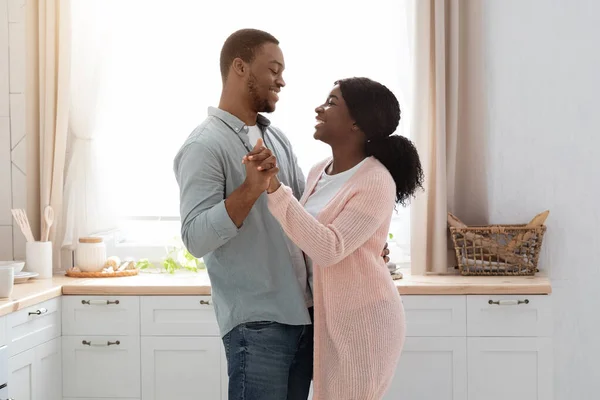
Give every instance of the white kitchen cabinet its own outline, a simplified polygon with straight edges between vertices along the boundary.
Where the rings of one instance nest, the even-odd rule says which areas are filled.
[[[141,317],[141,336],[219,336],[219,330],[210,296],[142,296],[140,301]]]
[[[63,334],[67,336],[74,335],[140,335],[140,315],[139,296],[95,296],[63,296],[62,302],[63,310],[62,326]]]
[[[9,355],[13,356],[38,345],[44,343],[61,336],[61,308],[60,299],[56,298],[21,310],[8,315],[7,324],[7,328],[9,340]]]
[[[9,379],[8,395],[16,400],[128,400],[227,399],[227,366],[210,296],[65,296],[0,318],[0,341],[7,344]],[[385,399],[518,400],[552,400],[551,302],[548,296],[538,295],[519,296],[515,295],[410,295],[403,298],[407,321],[407,339],[396,373]]]
[[[467,339],[468,363],[468,376],[469,400],[551,400],[553,396],[552,344],[550,338],[538,337],[534,338],[528,337],[512,338],[500,337],[472,337]]]
[[[62,374],[61,361],[62,355],[60,338],[57,338],[20,353],[14,356],[9,359],[9,370],[8,393],[10,397],[16,400],[62,400],[62,393],[61,372]]]
[[[384,399],[389,400],[400,400],[404,399],[417,400],[467,400],[467,360],[466,337],[407,337],[396,373],[390,388]]]
[[[465,337],[467,320],[466,315],[466,295],[430,295],[426,296],[416,295],[410,296],[402,296],[403,305],[405,313],[407,336],[428,337],[434,336],[439,337]]]
[[[37,377],[36,378],[36,386],[39,400],[62,400],[62,343],[60,337],[56,339],[38,346],[35,348]],[[19,398],[15,396],[15,400]]]
[[[20,400],[35,400],[35,391],[36,383],[34,374],[35,364],[35,351],[33,348],[12,357],[8,360],[9,366],[9,371],[8,392],[10,397]]]
[[[141,349],[142,381],[142,400],[187,400],[192,399],[215,400],[221,400],[222,395],[221,390],[222,369],[221,362],[221,340],[217,337],[143,337]]]
[[[110,398],[140,398],[140,336],[85,336],[63,336],[63,394],[65,398],[89,397]]]
[[[468,336],[503,337],[551,337],[553,321],[551,305],[552,299],[548,296],[506,295],[474,295],[467,298]]]

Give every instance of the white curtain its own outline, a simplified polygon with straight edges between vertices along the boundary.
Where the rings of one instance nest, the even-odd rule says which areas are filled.
[[[459,8],[462,3],[458,0],[413,0],[410,8],[413,25],[412,47],[414,60],[412,137],[419,152],[425,176],[424,193],[420,193],[411,206],[411,272],[416,275],[428,273],[446,273],[448,268],[448,260],[452,255],[448,248],[447,235],[447,211],[453,207],[458,127],[459,75]]]
[[[28,147],[27,161],[28,165],[27,184],[28,200],[27,211],[35,238],[40,238],[40,233],[44,226],[41,216],[45,207],[51,205],[55,211],[55,219],[60,223],[63,195],[63,179],[67,141],[69,108],[70,68],[70,0],[29,0],[26,4],[26,124]],[[57,222],[50,231],[49,240],[53,242],[54,269],[60,265],[60,243],[56,240]]]
[[[482,8],[481,1],[453,0],[411,0],[410,15],[414,60],[412,136],[419,151],[425,175],[425,192],[420,194],[411,207],[411,272],[415,275],[430,273],[449,273],[456,262],[452,243],[448,236],[447,223],[447,211],[452,212],[468,225],[487,224],[488,217],[487,139],[484,134],[486,123],[486,95],[483,82]]]
[[[109,192],[102,184],[104,180],[100,179],[101,171],[98,155],[98,140],[101,130],[97,123],[100,107],[104,65],[104,55],[107,44],[107,31],[110,27],[110,22],[96,14],[97,2],[77,1],[72,3],[72,53],[71,76],[71,101],[69,117],[69,155],[64,188],[64,198],[62,220],[61,243],[64,248],[75,250],[79,238],[112,228],[114,219],[110,206],[111,202]]]

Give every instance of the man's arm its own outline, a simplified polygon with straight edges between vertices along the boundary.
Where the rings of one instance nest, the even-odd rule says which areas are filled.
[[[182,222],[181,234],[183,242],[190,253],[199,258],[227,243],[232,238],[236,236],[239,228],[260,194],[256,195],[253,190],[248,190],[242,185],[225,200],[225,178],[221,163],[205,144],[191,143],[185,147],[175,161],[175,172],[180,190],[180,210]]]

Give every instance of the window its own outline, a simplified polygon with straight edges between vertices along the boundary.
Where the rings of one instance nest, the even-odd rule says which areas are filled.
[[[251,27],[268,31],[279,39],[286,63],[284,75],[287,85],[282,91],[276,112],[266,116],[288,135],[306,175],[312,165],[329,155],[329,147],[313,139],[315,107],[324,101],[335,80],[351,76],[367,76],[385,84],[398,96],[403,112],[399,135],[408,132],[407,108],[410,68],[404,1],[394,0],[348,1],[330,1],[306,0],[288,9],[275,2],[231,0],[226,2],[210,2],[175,0],[164,2],[137,0],[106,1],[94,0],[95,18],[106,21],[111,27],[102,49],[104,53],[97,120],[100,154],[106,165],[104,178],[110,183],[123,234],[120,241],[133,247],[145,244],[160,244],[179,233],[179,206],[178,189],[172,168],[173,158],[186,137],[205,118],[207,106],[217,106],[221,89],[219,54],[224,38],[237,29]],[[409,242],[409,212],[401,209],[395,216],[391,230],[398,245],[407,246]]]

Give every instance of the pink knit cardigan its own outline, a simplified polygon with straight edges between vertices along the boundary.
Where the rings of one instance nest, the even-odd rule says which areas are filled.
[[[375,158],[370,157],[346,183],[315,219],[303,207],[316,185],[330,159],[316,165],[309,174],[305,193],[299,203],[285,185],[268,196],[269,209],[281,224],[286,233],[313,261],[314,311],[314,400],[369,400],[381,399],[391,383],[404,341],[405,333],[405,318],[401,299],[381,255],[388,233],[395,197],[395,184],[388,170]]]

